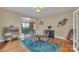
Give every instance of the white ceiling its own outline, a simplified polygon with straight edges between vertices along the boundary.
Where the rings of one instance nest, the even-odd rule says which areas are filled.
[[[76,9],[78,7],[43,7],[40,13],[35,12],[35,9],[32,7],[3,7],[1,8],[9,11],[11,11],[21,13],[25,15],[26,15],[37,18],[44,17],[57,14],[65,11],[72,10]]]

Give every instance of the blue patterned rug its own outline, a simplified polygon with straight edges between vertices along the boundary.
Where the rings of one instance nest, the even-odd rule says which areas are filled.
[[[46,41],[33,41],[29,39],[25,39],[20,41],[33,52],[58,52],[60,47],[60,44],[58,43],[53,43]]]

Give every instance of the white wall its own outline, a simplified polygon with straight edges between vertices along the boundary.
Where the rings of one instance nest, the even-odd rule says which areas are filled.
[[[72,17],[73,19],[72,15],[73,11],[69,11],[65,12],[58,14],[50,16],[48,16],[44,18],[37,19],[37,21],[35,18],[36,30],[39,31],[41,34],[42,31],[40,30],[44,30],[47,29],[47,26],[51,25],[53,30],[55,31],[55,36],[63,37],[66,38],[69,30],[73,27],[72,24]],[[22,18],[23,16],[26,17],[28,17],[22,14],[14,13],[9,11],[1,10],[0,11],[0,35],[2,35],[2,28],[8,26],[13,25],[17,27],[20,27],[21,16]],[[69,19],[65,26],[61,27],[57,27],[59,21],[60,21],[64,18],[66,17],[69,18]],[[39,22],[41,19],[44,23],[40,28],[39,26]]]
[[[0,41],[2,41],[1,36],[2,38],[2,29],[5,27],[9,27],[7,26],[14,25],[15,27],[19,27],[20,29],[20,25],[22,18],[23,17],[27,17],[28,19],[28,16],[21,14],[8,11],[4,10],[0,10]],[[34,17],[33,19],[35,20]]]
[[[55,31],[55,36],[60,37],[66,38],[69,31],[69,30],[73,28],[72,24],[73,22],[72,23],[73,19],[73,11],[67,11],[53,16],[49,16],[44,18],[42,18],[38,20],[42,20],[44,23],[43,27],[42,25],[43,29],[47,29],[47,26],[51,25],[53,30]],[[69,19],[66,24],[66,25],[61,27],[57,27],[59,21],[60,21],[64,18],[69,18]]]

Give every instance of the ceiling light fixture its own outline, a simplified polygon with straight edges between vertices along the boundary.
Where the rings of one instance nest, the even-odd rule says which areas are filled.
[[[36,7],[34,8],[36,12],[39,12],[37,13],[41,12],[41,9],[43,8],[39,7]]]

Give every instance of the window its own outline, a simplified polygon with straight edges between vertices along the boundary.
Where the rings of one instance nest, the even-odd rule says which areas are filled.
[[[27,28],[30,27],[29,23],[26,23],[26,26]]]
[[[30,24],[27,22],[22,22],[22,27],[25,28],[29,28]]]

